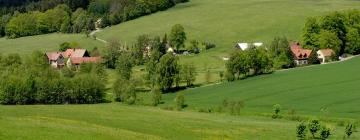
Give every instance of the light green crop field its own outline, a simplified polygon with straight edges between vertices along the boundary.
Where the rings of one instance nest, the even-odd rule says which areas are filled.
[[[174,140],[179,139],[185,140],[196,139],[210,139],[214,140],[239,139],[254,139],[269,140],[274,139],[281,140],[296,139],[295,130],[297,122],[282,120],[274,120],[270,118],[243,116],[229,116],[221,114],[212,114],[188,112],[183,112],[167,111],[154,108],[140,107],[131,107],[113,103],[109,104],[87,105],[53,105],[15,106],[0,106],[0,139],[8,140],[12,139],[31,140],[90,140],[102,140],[119,139],[123,140],[132,139],[144,139],[151,140],[170,139]],[[343,136],[344,128],[340,127],[335,124],[327,124],[333,129],[331,139],[341,139]],[[351,139],[358,139],[360,135],[355,133]]]
[[[25,37],[14,39],[12,39],[0,38],[0,52],[3,54],[16,53],[28,55],[29,54],[36,50],[39,51],[56,51],[59,49],[59,45],[62,43],[67,42],[77,42],[81,48],[91,49],[95,47],[101,48],[105,45],[103,43],[87,37],[83,34],[64,34],[54,33],[52,34],[42,35]]]
[[[254,77],[239,81],[192,89],[183,91],[185,94],[186,103],[189,109],[205,109],[220,106],[225,98],[231,101],[244,101],[245,105],[244,112],[268,113],[272,113],[272,106],[275,104],[280,104],[284,110],[282,112],[286,114],[287,110],[294,109],[298,114],[307,115],[312,115],[330,117],[360,118],[360,76],[359,72],[360,66],[360,56],[353,59],[338,63],[332,64],[313,66],[293,69],[291,70],[276,72],[272,74]],[[166,103],[172,103],[176,94],[167,94],[165,98]]]

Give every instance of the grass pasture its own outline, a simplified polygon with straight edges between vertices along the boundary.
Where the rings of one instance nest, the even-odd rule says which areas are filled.
[[[359,8],[360,2],[352,0],[259,0],[190,0],[190,2],[178,5],[173,8],[134,20],[104,29],[103,31],[96,34],[97,37],[106,40],[115,38],[120,40],[124,44],[131,44],[139,35],[146,34],[163,36],[165,32],[169,32],[172,26],[176,24],[182,24],[185,28],[189,40],[209,41],[215,43],[218,47],[195,57],[184,57],[180,60],[184,62],[194,62],[200,70],[206,66],[213,71],[217,71],[217,69],[223,69],[224,63],[221,58],[227,55],[230,50],[234,47],[236,42],[267,42],[271,40],[276,36],[286,36],[290,39],[295,40],[299,40],[306,17],[322,15],[332,11]]]
[[[237,101],[241,100],[245,102],[244,112],[272,113],[272,104],[280,104],[283,109],[283,113],[286,114],[286,110],[293,109],[299,114],[306,115],[312,115],[328,117],[360,118],[360,109],[357,107],[360,106],[360,87],[358,86],[360,82],[360,76],[359,72],[360,66],[360,57],[356,57],[344,62],[332,64],[298,68],[290,70],[276,72],[272,74],[249,78],[244,80],[228,83],[186,90],[184,91],[186,96],[185,99],[190,109],[194,109],[216,107],[222,104],[223,99],[231,101]],[[167,103],[172,103],[176,94],[169,94],[164,96]]]
[[[212,114],[188,112],[176,112],[144,107],[131,107],[113,103],[109,104],[89,105],[45,105],[23,106],[0,106],[0,139],[45,140],[45,139],[60,140],[66,139],[69,140],[80,140],[97,139],[101,140],[120,139],[148,139],[146,140],[177,139],[223,139],[255,139],[269,140],[275,138],[281,140],[295,139],[295,127],[298,123],[297,122],[282,120],[273,120],[269,118],[244,116],[230,116],[218,114]],[[333,130],[334,134],[330,139],[342,139],[344,127],[339,127],[333,124],[329,124]],[[360,138],[356,133],[352,139]]]
[[[91,49],[95,47],[96,47],[100,48],[104,46],[104,44],[91,38],[87,38],[84,34],[66,34],[55,33],[51,34],[43,35],[24,37],[15,39],[12,39],[0,38],[0,52],[3,54],[15,53],[19,53],[21,55],[26,55],[30,54],[34,51],[36,50],[41,51],[56,51],[59,49],[59,45],[64,42],[77,42],[81,48]]]

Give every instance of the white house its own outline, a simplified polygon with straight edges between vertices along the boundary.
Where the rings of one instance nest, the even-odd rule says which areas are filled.
[[[325,63],[331,61],[333,55],[334,57],[335,53],[332,49],[322,49],[317,51],[318,59],[319,59],[321,63]]]
[[[260,47],[264,44],[260,42],[256,42],[258,43],[251,43],[253,44],[245,43],[237,43],[235,47],[236,48],[243,50],[245,50],[251,45],[255,46],[256,47]]]

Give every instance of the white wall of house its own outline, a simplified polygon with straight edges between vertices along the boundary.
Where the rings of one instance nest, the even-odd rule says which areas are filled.
[[[296,65],[300,66],[301,65],[307,65],[308,63],[308,61],[306,60],[294,60]]]
[[[319,50],[318,52],[317,50],[318,59],[322,62],[320,63],[325,63],[326,62],[326,58],[323,53]]]

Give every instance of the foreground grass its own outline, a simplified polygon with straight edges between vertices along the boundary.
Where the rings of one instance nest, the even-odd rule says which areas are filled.
[[[246,116],[231,116],[216,114],[210,114],[190,112],[184,112],[166,111],[148,107],[131,107],[122,105],[115,103],[109,104],[87,105],[44,105],[22,106],[0,106],[0,135],[1,139],[16,139],[33,140],[50,139],[55,140],[59,139],[76,140],[101,139],[174,139],[258,139],[266,140],[277,139],[295,139],[295,126],[299,123],[295,122],[282,120],[274,120],[269,118]],[[338,127],[330,124],[335,135],[331,139],[341,139],[344,127]],[[352,139],[360,137],[357,133]]]
[[[245,105],[244,112],[271,113],[273,104],[281,104],[284,113],[287,113],[286,110],[295,110],[297,114],[308,115],[313,115],[327,117],[341,117],[356,118],[360,117],[360,101],[360,87],[358,86],[360,81],[360,75],[358,71],[360,68],[360,57],[357,57],[344,62],[332,64],[300,68],[284,71],[276,72],[273,74],[254,77],[234,82],[186,90],[185,89],[186,101],[189,109],[201,109],[214,108],[221,105],[224,99],[231,101],[244,101]],[[167,94],[165,97],[166,105],[171,105],[176,94]]]

